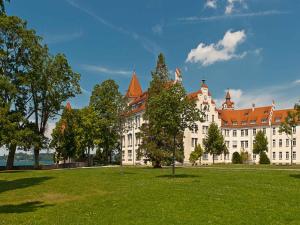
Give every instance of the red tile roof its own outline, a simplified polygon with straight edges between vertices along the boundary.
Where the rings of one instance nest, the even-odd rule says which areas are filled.
[[[128,90],[126,94],[126,97],[131,98],[135,98],[141,95],[142,95],[142,89],[138,79],[135,72],[134,72],[132,76],[132,77]]]

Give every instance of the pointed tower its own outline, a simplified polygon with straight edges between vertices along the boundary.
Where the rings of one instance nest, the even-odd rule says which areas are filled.
[[[231,96],[228,88],[225,98],[225,101],[222,105],[222,109],[234,109],[234,103],[235,102],[231,101]]]
[[[142,94],[142,89],[136,74],[134,70],[128,89],[126,95],[126,97],[130,100],[134,99],[138,97]]]

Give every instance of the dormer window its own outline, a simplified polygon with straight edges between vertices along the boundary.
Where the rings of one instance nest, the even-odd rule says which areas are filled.
[[[252,120],[251,119],[250,124],[254,125],[252,124],[256,124],[256,120]]]
[[[267,119],[265,118],[264,118],[260,121],[263,123],[267,123]]]
[[[241,123],[242,125],[246,125],[247,122],[246,121],[242,121]]]
[[[276,117],[275,120],[275,122],[281,122],[281,118],[280,117]]]
[[[232,124],[233,125],[235,126],[238,125],[237,121],[233,121]]]

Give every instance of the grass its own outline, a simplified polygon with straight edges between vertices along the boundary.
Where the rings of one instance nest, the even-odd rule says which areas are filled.
[[[86,225],[93,224],[242,224],[300,224],[300,170],[275,169],[283,167],[261,167],[219,166],[211,168],[180,168],[176,170],[177,174],[175,178],[170,177],[171,169],[133,168],[124,168],[122,175],[119,168],[102,168],[44,171],[0,172],[0,224],[7,225],[12,224],[25,225],[34,224],[57,225],[68,224],[73,225],[82,224]]]

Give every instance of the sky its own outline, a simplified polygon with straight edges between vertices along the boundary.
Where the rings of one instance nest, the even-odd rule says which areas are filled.
[[[65,53],[74,71],[81,73],[81,80],[82,94],[70,100],[73,108],[80,108],[88,105],[91,92],[94,86],[107,79],[114,79],[118,84],[122,93],[126,93],[133,70],[135,70],[142,86],[143,90],[147,89],[151,76],[151,72],[155,67],[157,56],[161,51],[164,55],[172,78],[176,67],[181,68],[184,86],[188,92],[196,91],[200,88],[201,80],[205,79],[214,98],[219,106],[223,102],[226,89],[230,89],[237,108],[251,107],[252,103],[258,106],[271,105],[274,99],[277,108],[291,108],[300,98],[300,25],[300,0],[142,0],[111,0],[107,1],[101,0],[12,0],[10,4],[6,4],[7,14],[19,16],[28,22],[28,27],[36,30],[37,34],[43,37],[44,43],[48,45],[52,54]],[[49,130],[55,125],[50,122]]]

